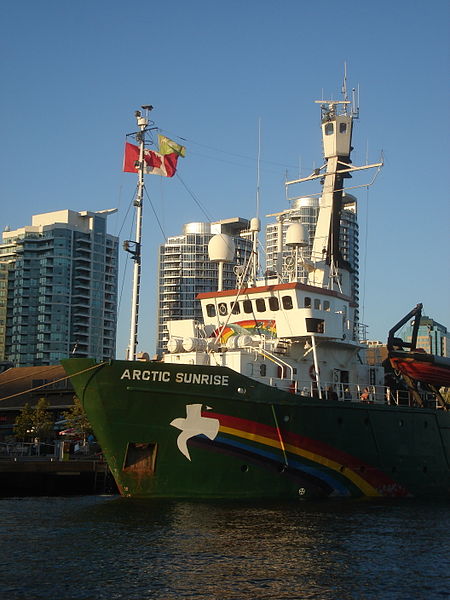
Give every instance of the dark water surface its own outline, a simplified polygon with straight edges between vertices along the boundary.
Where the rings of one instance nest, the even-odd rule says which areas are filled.
[[[0,500],[0,598],[7,600],[144,599],[171,600],[183,598],[199,600],[255,599],[356,599],[450,599],[450,504],[441,502],[345,500],[316,503],[244,503],[130,500],[116,497],[85,496],[49,498],[9,498]]]

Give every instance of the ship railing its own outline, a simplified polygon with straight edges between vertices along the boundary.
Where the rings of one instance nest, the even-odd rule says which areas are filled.
[[[392,405],[409,407],[418,406],[413,396],[409,391],[394,389],[387,386],[377,385],[368,385],[321,382],[321,397],[325,400],[334,400],[365,404]],[[271,377],[269,380],[269,385],[294,394],[307,397],[319,397],[319,392],[316,381],[312,380],[305,381],[297,380],[282,379]],[[436,397],[430,393],[421,393],[423,407],[436,409],[441,407]]]

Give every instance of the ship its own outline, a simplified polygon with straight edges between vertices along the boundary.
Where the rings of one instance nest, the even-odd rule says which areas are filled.
[[[302,222],[291,222],[283,236],[283,213],[277,213],[280,228],[277,269],[261,275],[257,250],[260,219],[251,218],[248,234],[254,244],[248,264],[236,270],[236,289],[223,289],[223,265],[234,258],[233,240],[223,233],[213,237],[209,245],[211,260],[217,264],[218,288],[198,295],[203,317],[202,322],[193,319],[168,321],[169,336],[166,353],[151,360],[146,353],[138,354],[136,342],[139,300],[142,199],[149,106],[137,112],[139,146],[136,239],[133,243],[135,266],[130,342],[126,360],[97,361],[89,358],[69,358],[62,361],[91,424],[121,494],[126,497],[248,500],[312,500],[336,497],[448,497],[450,490],[450,414],[438,380],[431,386],[408,375],[397,388],[386,386],[384,366],[369,361],[352,282],[353,267],[342,251],[340,224],[347,183],[356,171],[381,168],[382,162],[355,167],[351,159],[353,126],[360,113],[353,96],[349,101],[346,91],[342,100],[319,101],[324,162],[307,177],[286,182],[289,191],[306,182],[320,183],[320,209],[312,241]],[[400,378],[411,356],[411,349],[401,345],[393,332],[390,347],[391,367]]]

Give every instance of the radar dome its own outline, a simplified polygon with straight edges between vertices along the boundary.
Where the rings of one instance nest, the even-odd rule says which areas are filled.
[[[233,262],[235,251],[235,245],[233,239],[229,235],[223,234],[217,234],[210,239],[208,246],[209,259],[213,262]]]
[[[285,242],[287,246],[308,246],[309,240],[309,236],[307,227],[303,224],[297,222],[290,224],[286,232],[286,242]]]

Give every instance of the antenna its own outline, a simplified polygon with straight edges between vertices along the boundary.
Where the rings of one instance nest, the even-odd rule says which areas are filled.
[[[345,60],[344,62],[344,75],[342,87],[342,92],[343,100],[346,101],[348,100],[347,91],[347,64]]]
[[[261,144],[261,116],[258,123],[258,144],[257,167],[257,176],[256,199],[256,217],[259,218],[260,200],[260,166]]]

